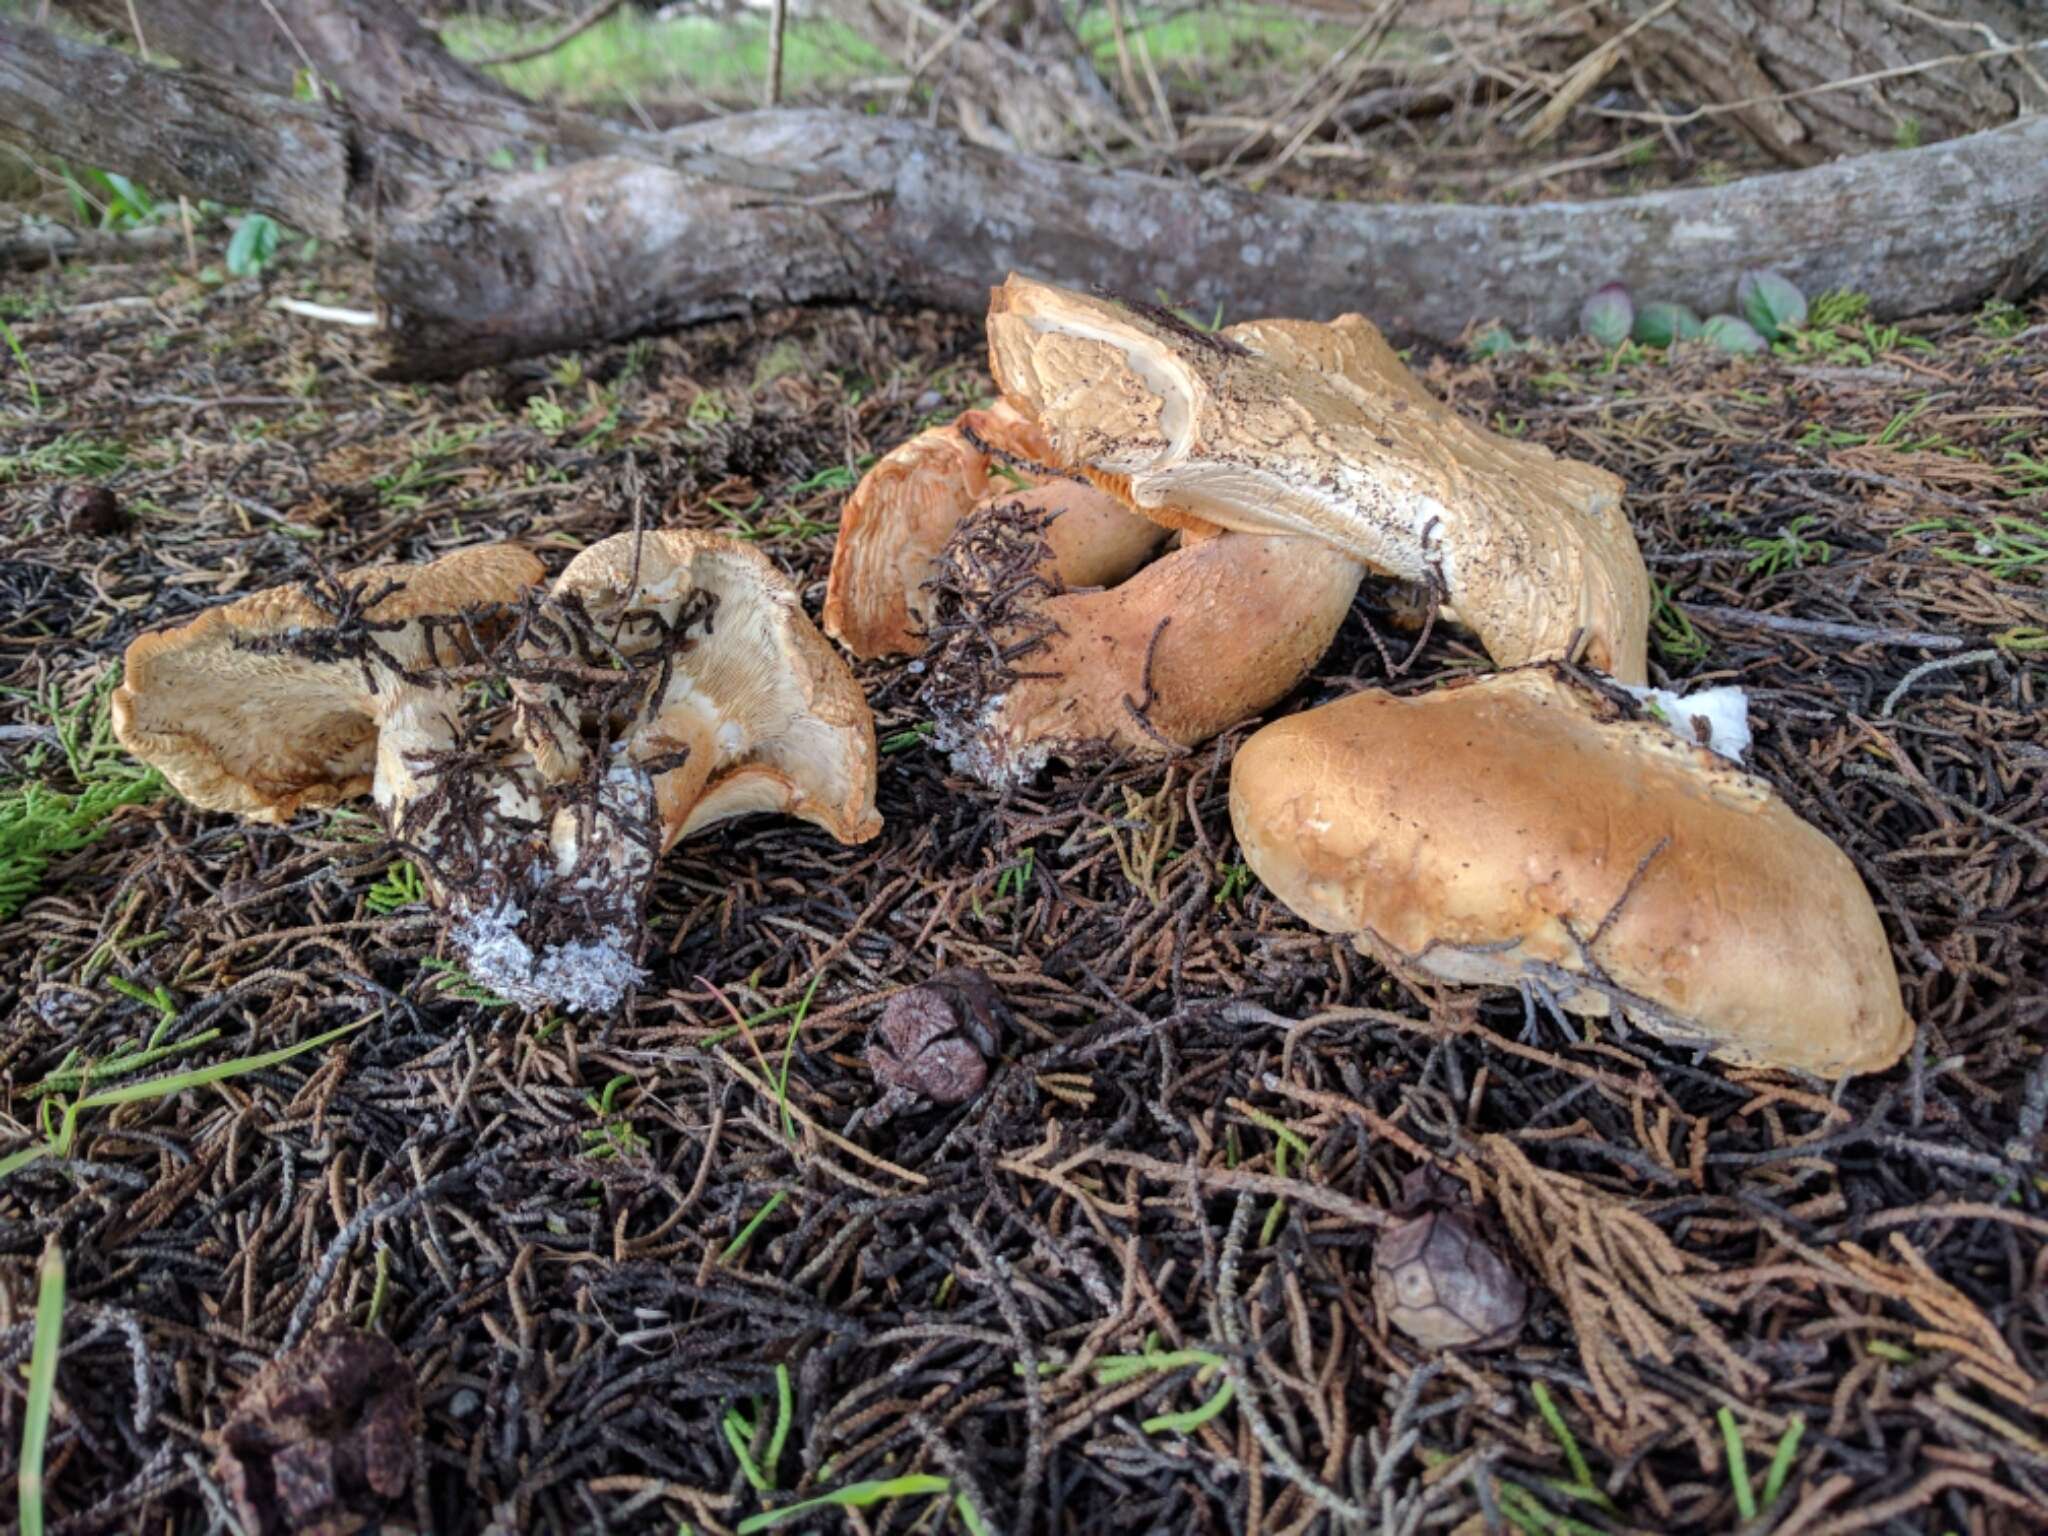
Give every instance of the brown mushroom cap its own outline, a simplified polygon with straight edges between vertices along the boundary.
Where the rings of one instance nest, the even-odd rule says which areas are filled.
[[[1299,683],[1324,654],[1349,610],[1364,570],[1358,562],[1315,540],[1229,533],[1189,542],[1107,591],[1061,592],[1028,599],[1002,624],[996,638],[1040,637],[992,678],[981,674],[988,642],[976,633],[961,634],[934,661],[931,689],[941,744],[953,749],[957,766],[994,785],[1026,779],[1051,757],[1074,758],[1109,748],[1158,757],[1202,742],[1271,705]]]
[[[1108,584],[1124,577],[1154,551],[1166,534],[1156,523],[1135,515],[1106,493],[1044,471],[1049,446],[1033,425],[1002,401],[989,411],[968,411],[954,423],[923,431],[873,465],[843,508],[822,615],[824,630],[862,659],[921,651],[931,616],[932,597],[925,587],[939,553],[962,519],[981,501],[1018,490],[1027,498],[1059,507],[1063,517],[1049,533],[1062,581],[1069,586]]]
[[[402,680],[353,660],[317,661],[286,651],[249,649],[250,645],[332,625],[335,615],[314,590],[297,585],[264,591],[205,612],[181,627],[137,638],[126,651],[123,683],[112,696],[113,731],[127,751],[159,768],[179,794],[204,809],[234,812],[258,820],[282,824],[302,809],[332,806],[370,789],[381,722],[413,691]],[[399,584],[365,611],[370,621],[403,623],[403,628],[377,634],[378,645],[402,668],[453,658],[427,656],[427,628],[415,621],[513,601],[545,575],[534,555],[511,544],[462,549],[422,567],[386,566],[350,574],[343,583],[366,598]]]
[[[654,777],[665,848],[708,825],[754,811],[787,813],[821,827],[843,843],[865,841],[881,827],[875,807],[876,753],[871,714],[846,665],[806,617],[789,582],[756,547],[726,535],[670,529],[611,537],[581,552],[556,581],[555,594],[577,596],[602,630],[617,630],[617,647],[628,656],[651,641],[650,632],[626,622],[635,612],[659,611],[672,623],[693,593],[709,593],[718,600],[707,622],[675,661],[667,690],[650,718],[628,735],[628,760],[646,764],[686,751],[683,764]],[[563,774],[582,749],[559,741],[536,744],[535,754],[551,777]]]
[[[1574,1011],[1604,1014],[1611,999],[1648,1030],[1736,1061],[1805,1070],[1825,1077],[1880,1070],[1900,1058],[1912,1037],[1884,929],[1851,862],[1827,837],[1797,817],[1765,783],[1653,722],[1626,718],[1620,703],[1559,669],[1541,666],[1455,683],[1410,699],[1373,689],[1270,724],[1244,743],[1232,765],[1231,816],[1248,865],[1288,907],[1309,923],[1453,981],[1514,985],[1533,979],[1554,987]]]
[[[1645,680],[1649,585],[1614,475],[1474,427],[1426,392],[1367,321],[1351,315],[1331,325],[1265,320],[1204,334],[1165,315],[1012,277],[994,293],[988,323],[992,372],[1007,399],[1032,414],[1064,465],[1079,466],[1138,510],[1176,527],[1200,525],[1320,538],[1383,571],[1420,583],[1439,578],[1459,617],[1502,664],[1566,657],[1579,639],[1586,662],[1630,683]]]

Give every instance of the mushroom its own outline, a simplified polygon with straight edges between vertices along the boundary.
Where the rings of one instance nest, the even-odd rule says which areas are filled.
[[[1414,698],[1371,689],[1268,725],[1245,742],[1232,765],[1231,816],[1247,864],[1292,911],[1322,931],[1351,934],[1365,951],[1450,981],[1543,989],[1574,1012],[1601,1017],[1616,1009],[1652,1033],[1735,1061],[1835,1076],[1881,1070],[1900,1058],[1912,1038],[1886,936],[1853,864],[1827,837],[1795,815],[1765,782],[1639,712],[1631,699],[1557,665],[1540,665],[1449,684]]]
[[[1163,527],[1124,509],[1113,497],[1045,466],[1049,449],[1035,428],[1007,403],[966,413],[951,424],[926,430],[888,453],[869,470],[842,509],[823,611],[824,630],[861,659],[916,653],[922,648],[933,602],[926,586],[939,553],[969,510],[989,499],[1015,495],[1029,505],[1061,514],[1047,529],[1050,557],[1062,582],[1073,587],[1114,583],[1142,563],[1167,536]]]
[[[1550,658],[1579,659],[1627,683],[1645,681],[1649,588],[1645,568],[1619,501],[1623,484],[1612,474],[1476,428],[1426,392],[1370,323],[1352,314],[1329,325],[1264,320],[1204,333],[1160,309],[1078,294],[1012,275],[993,295],[988,324],[992,370],[1004,397],[1035,420],[1062,465],[1078,467],[1135,510],[1173,527],[1316,537],[1384,572],[1434,587],[1503,666]]]
[[[544,573],[529,554],[503,546],[464,552],[417,570],[374,570],[318,590],[297,587],[257,595],[135,644],[114,713],[121,740],[199,804],[274,820],[371,790],[389,833],[420,864],[474,980],[527,1007],[610,1010],[637,980],[642,911],[657,858],[686,834],[752,811],[786,811],[851,843],[876,832],[873,722],[845,665],[803,615],[790,585],[756,549],[723,535],[668,530],[610,538],[578,555],[544,599],[533,589]]]
[[[965,523],[942,565],[936,627],[943,641],[931,657],[923,696],[934,717],[934,742],[952,753],[955,767],[997,788],[1026,781],[1054,756],[1070,760],[1116,749],[1151,758],[1175,755],[1268,708],[1297,685],[1323,656],[1346,615],[1364,573],[1361,564],[1313,539],[1235,533],[1183,536],[1183,545],[1107,590],[1068,591],[1043,576],[1046,564],[1038,527],[1025,508],[990,508]]]
[[[268,589],[205,612],[181,627],[137,638],[126,650],[123,681],[111,699],[115,736],[130,753],[158,767],[176,790],[195,805],[281,825],[304,809],[331,807],[376,787],[381,806],[412,781],[403,764],[404,745],[429,723],[445,697],[441,686],[416,681],[421,670],[471,659],[475,633],[454,620],[511,603],[545,577],[535,556],[514,545],[498,544],[460,550],[421,567],[375,566],[338,582]]]
[[[842,843],[865,842],[881,829],[875,806],[876,749],[870,712],[848,669],[803,613],[792,585],[758,548],[725,535],[674,529],[616,536],[582,551],[555,582],[554,600],[576,604],[621,659],[645,658],[665,645],[682,644],[664,657],[657,689],[620,743],[624,761],[650,774],[664,850],[705,827],[752,812],[786,813],[820,827]],[[588,758],[573,700],[557,687],[516,684],[523,738],[547,782],[561,783],[580,771]]]

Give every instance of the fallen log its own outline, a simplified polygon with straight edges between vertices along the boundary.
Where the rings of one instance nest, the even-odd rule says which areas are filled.
[[[2048,200],[2039,192],[2048,118],[2035,117],[1919,150],[1887,152],[1733,183],[1592,202],[1519,207],[1327,203],[996,153],[915,123],[828,111],[773,111],[724,117],[664,135],[610,135],[607,153],[545,170],[495,176],[332,103],[293,102],[188,70],[170,73],[0,17],[0,141],[125,171],[156,187],[257,207],[322,237],[348,239],[371,258],[394,373],[433,375],[768,307],[811,302],[921,303],[980,311],[990,286],[1012,270],[1248,317],[1277,311],[1319,318],[1357,309],[1397,334],[1449,341],[1485,317],[1533,334],[1568,332],[1586,293],[1609,280],[1706,311],[1724,307],[1741,269],[1771,266],[1809,291],[1858,288],[1882,317],[1954,307],[2024,291],[2048,272]],[[83,98],[108,104],[92,114],[70,109]]]

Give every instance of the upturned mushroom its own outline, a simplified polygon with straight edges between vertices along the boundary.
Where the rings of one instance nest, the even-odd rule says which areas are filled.
[[[110,702],[115,736],[130,753],[156,766],[179,793],[200,808],[286,823],[301,811],[333,806],[373,790],[387,815],[415,781],[403,761],[409,749],[442,741],[436,718],[445,707],[445,687],[421,674],[475,660],[491,618],[545,578],[539,560],[521,547],[498,544],[460,550],[426,565],[371,567],[334,583],[275,587],[206,611],[183,626],[137,638],[126,650],[123,681]]]
[[[1880,1070],[1899,1060],[1912,1038],[1885,932],[1853,864],[1827,837],[1795,815],[1766,783],[1639,711],[1628,695],[1551,664],[1457,682],[1413,698],[1372,689],[1272,723],[1245,742],[1232,765],[1231,816],[1246,863],[1286,906],[1317,929],[1352,936],[1365,951],[1449,981],[1546,989],[1564,1008],[1593,1017],[1617,1012],[1652,1034],[1745,1063],[1802,1070],[1826,1078]]]
[[[872,466],[842,508],[822,616],[824,630],[859,658],[914,654],[924,646],[934,600],[928,584],[941,550],[971,509],[993,500],[1011,499],[1057,515],[1046,524],[1050,573],[1068,587],[1114,584],[1139,566],[1168,535],[1162,526],[1126,510],[1113,496],[1047,467],[1048,446],[1034,426],[1003,401],[992,409],[966,412],[953,423],[928,429],[895,448]]]
[[[1219,528],[1320,539],[1383,572],[1433,587],[1499,663],[1574,658],[1631,684],[1645,681],[1649,586],[1615,475],[1476,428],[1428,394],[1369,322],[1353,314],[1329,325],[1265,320],[1205,333],[1158,309],[1074,293],[1013,275],[993,296],[988,325],[992,371],[1005,398],[1034,420],[1060,465],[1080,468],[1135,510],[1178,529]]]
[[[260,594],[133,647],[115,718],[122,741],[201,805],[278,820],[370,790],[393,841],[418,861],[473,979],[524,1006],[610,1010],[638,980],[642,913],[656,860],[681,837],[749,811],[786,811],[851,842],[876,832],[873,724],[845,666],[803,615],[791,587],[757,550],[722,535],[667,531],[617,536],[582,552],[544,598],[534,589],[543,572],[530,555],[505,547],[466,552],[417,570],[383,569],[331,584]]]
[[[1316,540],[1229,533],[1193,537],[1113,588],[1072,592],[1048,577],[1041,524],[1025,507],[981,509],[961,527],[936,575],[935,646],[923,697],[933,715],[935,743],[950,752],[956,768],[998,788],[1027,780],[1053,757],[1075,760],[1116,750],[1144,758],[1173,756],[1260,712],[1294,688],[1324,654],[1348,612],[1364,572],[1360,563]]]

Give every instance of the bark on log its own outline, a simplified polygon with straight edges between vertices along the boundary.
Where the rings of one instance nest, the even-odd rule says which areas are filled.
[[[1792,101],[1762,101],[1731,114],[1758,143],[1788,163],[1803,165],[1905,143],[1931,143],[2009,121],[2024,112],[2048,109],[2048,49],[1943,66],[1849,88],[1815,92],[1813,88],[1935,60],[1948,60],[2048,38],[2048,12],[2008,0],[1876,0],[1847,5],[1835,0],[1688,0],[1649,21],[1625,47],[1649,64],[1652,78],[1670,86],[1689,102],[1730,103],[1761,97],[1796,96]],[[1657,10],[1661,0],[1612,0],[1591,13],[1586,24],[1597,44]]]
[[[0,139],[129,172],[161,188],[247,204],[370,253],[397,372],[435,374],[775,305],[818,301],[921,302],[976,311],[1008,270],[1149,297],[1156,292],[1240,319],[1275,312],[1321,318],[1358,309],[1396,333],[1452,340],[1475,319],[1501,318],[1520,331],[1568,332],[1585,293],[1607,280],[1706,310],[1724,307],[1743,267],[1773,266],[1807,289],[1860,288],[1881,316],[1972,304],[1990,291],[2020,292],[2048,271],[2048,199],[2040,194],[2048,118],[2035,118],[1916,151],[1885,153],[1747,181],[1591,203],[1499,207],[1329,204],[993,153],[914,123],[833,112],[765,112],[712,120],[654,141],[670,164],[615,155],[528,174],[485,178],[334,107],[285,102],[185,72],[170,74],[0,17]],[[88,97],[105,105],[93,114],[69,109]]]
[[[288,97],[309,61],[324,85],[335,87],[353,122],[432,149],[435,157],[477,165],[531,165],[536,158],[557,163],[594,154],[615,153],[662,159],[660,135],[536,104],[454,57],[395,0],[149,0],[138,8],[151,54],[166,53],[210,74],[221,75]],[[63,8],[80,22],[125,39],[133,36],[127,0],[62,0]]]

